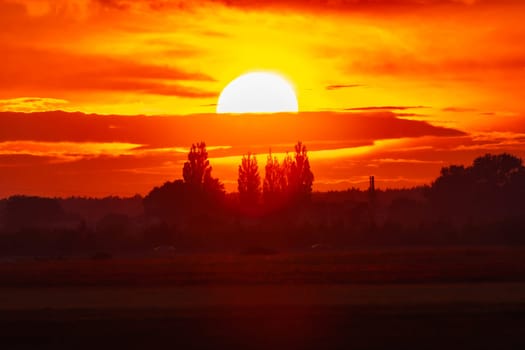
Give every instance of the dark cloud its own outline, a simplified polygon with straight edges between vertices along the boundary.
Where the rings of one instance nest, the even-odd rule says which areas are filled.
[[[6,112],[0,114],[0,142],[7,141],[27,140],[53,142],[65,141],[74,142],[117,142],[164,147],[186,146],[201,139],[215,145],[263,145],[267,146],[290,143],[296,140],[323,142],[353,143],[358,140],[373,140],[428,136],[429,135],[447,137],[465,135],[461,131],[453,129],[434,126],[426,122],[401,119],[390,112],[356,113],[307,112],[296,114],[241,115],[226,115],[206,114],[187,116],[158,117],[150,116],[110,116],[86,115],[81,113],[47,112],[23,114]]]

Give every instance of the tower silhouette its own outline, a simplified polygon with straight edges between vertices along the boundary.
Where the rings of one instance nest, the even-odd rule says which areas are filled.
[[[375,177],[370,175],[369,180],[369,187],[368,191],[369,199],[369,208],[370,220],[370,224],[373,228],[375,225],[375,219],[376,203],[375,182]]]

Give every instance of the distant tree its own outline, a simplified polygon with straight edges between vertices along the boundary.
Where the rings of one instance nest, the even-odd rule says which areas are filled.
[[[487,190],[496,188],[500,190],[511,187],[516,187],[516,184],[521,181],[525,174],[525,170],[521,159],[509,154],[504,153],[497,155],[487,154],[474,160],[472,166],[466,168],[462,165],[454,165],[442,168],[440,176],[436,179],[432,185],[432,189],[436,192],[449,193],[464,193],[472,191],[479,191],[483,189]]]
[[[433,182],[431,190],[434,197],[440,197],[447,196],[451,193],[456,193],[456,194],[465,192],[469,190],[472,184],[472,180],[470,178],[469,171],[462,165],[451,165],[451,166],[442,168],[439,177]]]
[[[183,177],[185,183],[192,187],[198,188],[202,188],[205,182],[209,181],[211,178],[211,174],[212,168],[209,162],[205,143],[203,142],[192,145],[188,154],[188,161],[184,163],[183,172]]]
[[[14,196],[7,199],[5,207],[5,225],[11,230],[15,230],[25,228],[31,228],[50,227],[55,224],[68,218],[57,199],[28,196]]]
[[[265,202],[286,201],[302,201],[310,198],[314,176],[311,170],[306,148],[300,141],[295,147],[295,154],[293,158],[287,153],[281,164],[270,153],[267,159],[267,164],[265,168],[265,178],[263,186],[263,191]]]
[[[224,194],[224,187],[222,183],[211,175],[212,169],[209,161],[205,143],[201,142],[191,146],[188,156],[188,161],[184,163],[183,172],[183,180],[176,180],[172,182],[167,182],[160,187],[156,187],[145,197],[143,201],[145,213],[150,216],[158,217],[168,222],[178,222],[186,220],[189,214],[196,214],[201,213],[207,209],[210,205],[214,205],[223,200]]]
[[[224,195],[224,186],[218,179],[211,177],[212,168],[208,159],[208,154],[205,142],[202,142],[192,145],[188,154],[188,161],[184,163],[183,174],[184,182],[197,197],[203,196],[209,199],[217,199]]]
[[[160,187],[156,187],[143,199],[144,211],[147,216],[158,217],[168,221],[171,221],[180,217],[187,209],[187,205],[190,200],[190,195],[188,186],[181,180],[176,180],[172,182],[167,182]]]
[[[293,166],[293,161],[290,155],[287,152],[279,169],[279,185],[280,191],[283,195],[288,196],[293,192],[292,185],[291,173]]]
[[[302,142],[298,142],[295,146],[295,156],[290,168],[289,175],[289,189],[293,196],[294,196],[298,199],[308,199],[311,195],[314,176],[311,170],[306,147]]]
[[[512,185],[519,175],[523,176],[524,168],[521,159],[506,153],[496,155],[486,154],[487,155],[475,159],[470,170],[473,178],[478,184],[489,184],[500,188]]]
[[[429,192],[429,198],[435,207],[448,216],[459,217],[482,218],[486,219],[491,216],[503,216],[520,212],[523,208],[523,197],[525,193],[525,169],[521,159],[506,153],[495,155],[489,154],[476,158],[471,166],[453,165],[442,169],[439,177],[433,182]]]
[[[241,203],[248,205],[254,205],[258,202],[261,190],[261,184],[259,172],[256,157],[250,153],[247,155],[243,156],[241,165],[239,166],[238,173],[238,189],[240,197]]]
[[[263,194],[264,202],[268,205],[274,205],[282,198],[286,184],[286,181],[284,181],[285,175],[281,166],[277,158],[273,156],[271,149],[267,158],[267,163],[265,167],[265,176],[263,184]]]

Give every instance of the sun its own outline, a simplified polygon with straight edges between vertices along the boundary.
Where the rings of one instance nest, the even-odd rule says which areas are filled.
[[[284,78],[276,73],[264,72],[251,72],[240,76],[229,83],[223,90],[219,97],[217,108],[217,113],[266,113],[289,112],[298,112],[298,104],[295,92],[291,84]]]

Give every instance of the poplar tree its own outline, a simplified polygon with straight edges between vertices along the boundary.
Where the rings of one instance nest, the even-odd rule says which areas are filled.
[[[259,199],[261,190],[261,182],[257,162],[256,157],[250,153],[247,155],[243,155],[242,162],[238,169],[238,189],[240,196],[241,203],[247,205],[256,205]]]

